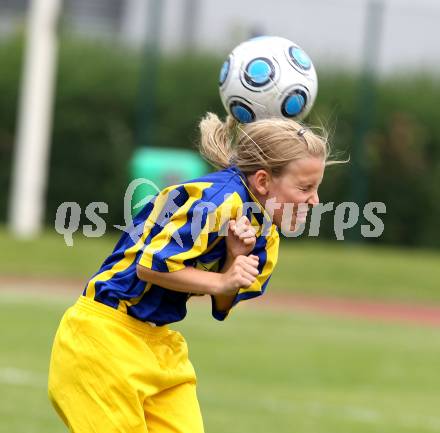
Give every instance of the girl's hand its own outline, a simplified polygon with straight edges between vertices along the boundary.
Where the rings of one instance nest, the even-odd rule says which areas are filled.
[[[233,220],[229,220],[228,234],[226,238],[226,243],[227,253],[231,258],[235,258],[241,255],[246,256],[251,253],[255,246],[256,240],[256,231],[247,217],[243,215],[237,221]]]
[[[258,256],[252,255],[246,256],[240,255],[235,258],[229,268],[224,273],[220,274],[221,282],[217,295],[235,295],[240,288],[248,288],[256,279],[259,273],[258,266],[259,261]]]

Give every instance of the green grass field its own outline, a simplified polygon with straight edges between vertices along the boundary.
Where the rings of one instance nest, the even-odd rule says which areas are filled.
[[[440,337],[438,329],[347,320],[300,313],[272,313],[252,308],[240,308],[225,322],[221,324],[210,318],[209,305],[191,304],[188,319],[174,327],[183,332],[188,341],[192,360],[198,373],[200,398],[207,433],[365,433],[424,433],[440,431],[440,377],[437,373],[440,356]],[[46,398],[46,379],[51,342],[63,310],[72,302],[72,298],[43,294],[37,298],[22,294],[3,292],[0,296],[1,353],[0,358],[0,433],[65,432]]]
[[[358,298],[395,300],[415,302],[440,302],[440,251],[402,249],[379,246],[357,246],[343,242],[318,242],[306,240],[289,240],[281,243],[279,261],[270,285],[270,290],[332,296],[344,296]],[[53,232],[46,232],[38,241],[26,242],[18,242],[10,237],[5,230],[0,229],[0,275],[56,277],[76,278],[84,281],[96,272],[103,260],[112,250],[117,239],[116,235],[107,235],[99,239],[85,238],[80,235],[74,236],[74,246],[70,248],[65,245],[63,237]]]

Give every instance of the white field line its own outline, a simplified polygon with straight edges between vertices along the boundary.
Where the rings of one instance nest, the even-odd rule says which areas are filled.
[[[34,387],[43,388],[47,386],[47,379],[44,375],[33,372],[28,370],[20,369],[12,367],[4,367],[0,369],[0,384],[10,385],[17,386],[27,386]]]
[[[291,413],[296,411],[304,413],[308,413],[312,416],[336,416],[357,422],[373,424],[393,423],[406,428],[418,428],[422,427],[433,432],[440,432],[440,417],[411,414],[407,414],[400,416],[398,420],[393,420],[389,415],[385,414],[378,410],[371,408],[359,406],[345,405],[328,405],[321,402],[307,403],[303,403],[296,406],[294,403],[290,404],[280,400],[273,399],[265,400],[265,407],[270,409],[274,412],[289,412]]]
[[[13,287],[5,289],[0,286],[0,303],[23,304],[36,304],[41,303],[48,304],[46,303],[55,304],[73,304],[75,300],[79,297],[80,293],[74,295],[63,292],[56,292],[52,293],[48,291],[41,290],[40,292],[34,291],[24,291],[20,289],[14,291]]]
[[[341,404],[328,404],[322,401],[306,402],[295,402],[282,399],[267,397],[259,398],[256,396],[245,401],[232,398],[228,398],[228,404],[232,405],[235,409],[243,408],[253,410],[257,408],[262,411],[270,412],[276,414],[288,414],[294,416],[297,414],[305,415],[313,419],[320,418],[344,419],[364,424],[377,425],[395,425],[396,428],[401,427],[405,428],[420,429],[421,427],[425,430],[437,433],[440,431],[440,418],[432,415],[416,414],[400,414],[397,419],[391,414],[385,413],[380,410],[371,407]],[[209,394],[203,393],[204,400],[215,402]]]

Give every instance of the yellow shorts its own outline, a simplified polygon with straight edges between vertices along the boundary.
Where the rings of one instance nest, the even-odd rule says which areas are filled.
[[[54,341],[49,372],[49,396],[55,408],[72,433],[203,433],[203,424],[196,393],[196,381],[194,369],[189,360],[187,345],[181,334],[165,326],[155,327],[137,320],[117,310],[82,296],[75,305],[67,310],[63,317]]]

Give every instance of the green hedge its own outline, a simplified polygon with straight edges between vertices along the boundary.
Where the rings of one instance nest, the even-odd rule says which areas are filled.
[[[140,106],[150,103],[140,99],[141,55],[122,48],[97,43],[64,39],[61,44],[57,88],[46,218],[48,224],[52,226],[57,206],[64,201],[77,201],[84,208],[91,200],[108,202],[110,211],[105,220],[110,224],[122,224],[122,196],[128,182],[127,165],[137,140]],[[386,202],[385,232],[378,241],[409,245],[440,246],[440,232],[437,221],[440,211],[440,124],[438,120],[437,103],[440,99],[440,81],[432,76],[411,74],[382,80],[376,85],[374,109],[365,142],[365,169],[367,174],[368,200]],[[208,110],[224,113],[217,91],[218,72],[222,59],[200,54],[163,58],[160,63],[156,91],[157,106],[152,119],[153,128],[151,142],[155,146],[191,147],[197,138],[197,121]],[[320,85],[319,96],[309,122],[323,124],[332,132],[333,147],[347,157],[359,136],[358,131],[362,123],[359,95],[363,79],[352,72],[320,69]],[[5,221],[21,66],[22,44],[18,38],[1,43],[2,70],[0,77],[0,182],[3,193],[0,200],[0,220]],[[322,201],[342,202],[352,200],[350,164],[329,168],[321,192]],[[322,236],[334,238],[331,215],[323,218]],[[359,232],[359,226],[351,231]]]

